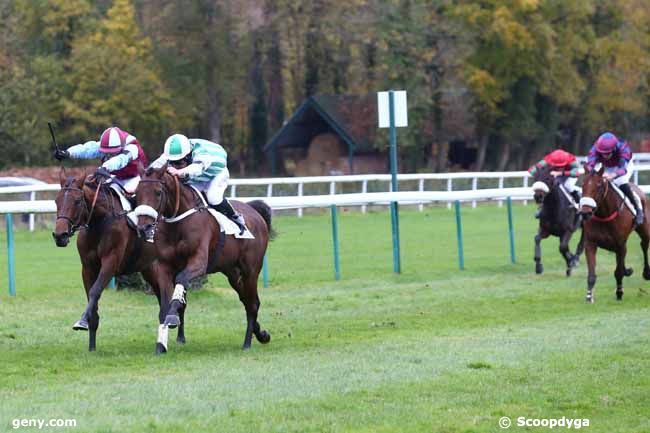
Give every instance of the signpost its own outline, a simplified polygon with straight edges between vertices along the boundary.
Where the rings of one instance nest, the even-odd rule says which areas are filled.
[[[391,191],[398,192],[397,172],[396,127],[408,127],[407,110],[407,102],[406,91],[391,91],[385,92],[378,92],[378,112],[379,128],[389,128],[390,148]],[[401,274],[398,202],[390,202],[393,249],[393,268],[395,273]]]

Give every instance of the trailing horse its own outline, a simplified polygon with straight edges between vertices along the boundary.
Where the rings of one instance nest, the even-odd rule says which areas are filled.
[[[137,207],[134,212],[138,219],[138,229],[141,235],[157,245],[159,270],[174,281],[176,287],[164,287],[164,297],[171,303],[162,326],[173,328],[183,324],[186,305],[186,289],[190,280],[203,274],[220,272],[226,275],[231,286],[237,292],[246,312],[247,321],[243,349],[250,348],[253,333],[260,343],[269,343],[270,334],[261,329],[257,320],[260,304],[257,288],[258,279],[271,232],[271,210],[263,201],[255,201],[248,204],[236,201],[231,202],[234,208],[243,215],[250,233],[249,238],[238,238],[233,235],[226,235],[213,215],[208,209],[198,191],[179,182],[178,178],[166,173],[167,164],[161,168],[149,168],[141,174],[142,179],[136,193]],[[159,344],[157,352],[165,352],[164,341]],[[166,225],[168,229],[164,231],[157,230],[162,225]]]
[[[616,268],[614,274],[616,281],[616,298],[621,301],[624,293],[623,286],[623,277],[632,275],[632,269],[625,266],[625,259],[627,250],[626,243],[631,232],[635,230],[641,238],[641,247],[644,258],[643,278],[650,280],[650,267],[648,263],[648,249],[650,242],[650,225],[647,201],[645,196],[636,185],[629,185],[639,197],[645,212],[644,223],[635,228],[634,216],[622,197],[616,191],[615,185],[603,177],[604,166],[598,171],[587,171],[583,187],[583,197],[580,203],[584,221],[583,228],[588,269],[587,290],[586,302],[594,303],[593,288],[596,281],[595,265],[597,248],[600,247],[616,253]]]
[[[542,274],[544,269],[541,259],[541,241],[552,235],[560,238],[559,250],[566,263],[566,275],[570,276],[572,270],[579,263],[579,257],[583,250],[583,232],[576,248],[576,253],[572,254],[569,247],[570,240],[573,234],[581,225],[577,204],[556,177],[550,174],[551,169],[542,169],[536,173],[533,188],[535,202],[541,205],[538,232],[535,237],[535,270],[537,274]]]
[[[170,285],[172,280],[164,281],[158,273],[155,261],[155,246],[145,242],[138,238],[134,229],[130,228],[127,223],[126,214],[118,198],[108,185],[95,178],[88,178],[84,175],[78,178],[66,177],[63,168],[60,173],[61,188],[56,197],[57,215],[55,229],[52,234],[57,246],[63,247],[67,246],[71,237],[78,231],[77,246],[82,265],[82,278],[88,301],[86,309],[79,320],[73,325],[73,329],[89,331],[89,351],[96,350],[96,334],[99,324],[98,303],[103,290],[113,276],[131,273],[140,271],[145,279],[157,293],[160,304],[159,287]]]

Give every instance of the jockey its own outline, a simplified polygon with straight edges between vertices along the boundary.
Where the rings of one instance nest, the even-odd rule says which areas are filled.
[[[530,176],[534,176],[538,171],[548,167],[552,176],[558,178],[568,193],[570,193],[577,205],[580,200],[580,192],[576,185],[580,171],[579,163],[574,155],[561,149],[557,149],[547,155],[541,160],[528,169]],[[535,215],[536,219],[540,216],[542,208],[541,205]]]
[[[604,177],[620,188],[629,199],[631,203],[635,206],[636,212],[635,225],[642,225],[644,220],[643,208],[637,197],[633,193],[629,181],[633,173],[633,155],[628,145],[625,141],[618,138],[611,132],[605,132],[596,141],[589,152],[588,156],[587,167],[592,171],[597,163],[602,163],[605,168]]]
[[[237,224],[242,235],[246,229],[245,222],[243,216],[235,211],[224,195],[226,189],[228,185],[229,173],[227,166],[227,153],[221,145],[202,139],[188,139],[184,134],[174,134],[167,139],[164,145],[164,153],[151,165],[155,167],[162,167],[165,163],[169,163],[167,171],[178,178],[191,184],[199,190],[206,193],[208,204],[217,211],[223,214]]]
[[[110,127],[101,134],[99,141],[88,141],[83,144],[74,145],[66,150],[54,150],[54,157],[60,161],[67,158],[82,159],[101,158],[103,162],[95,174],[109,178],[121,186],[129,194],[134,194],[141,177],[138,174],[138,165],[139,161],[146,167],[148,161],[144,152],[135,137],[117,127]]]

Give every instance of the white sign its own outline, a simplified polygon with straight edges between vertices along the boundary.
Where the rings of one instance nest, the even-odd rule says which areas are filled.
[[[407,96],[406,91],[394,91],[394,119],[396,127],[408,127],[407,110]],[[377,92],[378,98],[377,102],[378,108],[378,112],[379,128],[386,128],[390,127],[389,98],[389,92]]]

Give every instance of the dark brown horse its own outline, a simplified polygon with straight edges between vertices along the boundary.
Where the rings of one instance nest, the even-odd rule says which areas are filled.
[[[97,178],[82,176],[78,178],[67,177],[61,169],[60,178],[61,189],[56,196],[57,218],[53,236],[58,247],[66,247],[71,237],[78,231],[77,246],[82,265],[82,278],[88,301],[87,306],[80,319],[73,325],[73,329],[89,331],[89,350],[94,351],[96,347],[96,334],[99,324],[98,303],[103,290],[113,276],[141,271],[144,277],[158,294],[160,285],[168,286],[172,280],[164,281],[155,264],[155,246],[140,240],[134,229],[129,228],[126,219],[126,214],[114,192]],[[161,304],[166,313],[168,306]],[[164,316],[161,309],[161,321]]]
[[[535,237],[535,270],[537,274],[542,274],[544,269],[541,259],[541,241],[552,235],[560,238],[559,250],[566,263],[566,275],[570,276],[572,269],[578,264],[580,256],[583,250],[583,236],[582,232],[576,249],[576,253],[572,254],[569,247],[569,243],[574,232],[581,227],[581,221],[578,214],[578,209],[573,204],[573,200],[569,199],[570,195],[562,185],[558,179],[550,174],[551,168],[538,170],[534,178],[535,182],[533,185],[535,202],[541,205],[538,233]]]
[[[271,210],[262,200],[246,203],[232,201],[233,207],[244,216],[247,226],[255,239],[238,239],[231,235],[224,235],[216,220],[203,204],[195,190],[178,182],[177,178],[167,173],[166,165],[160,169],[150,168],[144,173],[136,193],[138,206],[134,212],[138,217],[138,228],[142,235],[157,245],[159,270],[167,276],[173,276],[175,287],[165,287],[164,293],[170,305],[164,324],[172,328],[183,324],[183,315],[186,305],[186,289],[190,280],[207,273],[221,272],[226,275],[231,286],[237,292],[246,312],[247,326],[242,349],[250,348],[253,333],[262,344],[270,342],[270,334],[261,329],[257,320],[260,303],[257,289],[258,277],[267,247],[271,230]],[[162,225],[168,227],[164,232],[157,229]],[[173,217],[181,217],[178,221],[168,222]]]
[[[616,298],[621,301],[624,293],[623,286],[623,277],[632,275],[632,269],[625,266],[626,249],[627,239],[632,231],[636,230],[641,239],[641,246],[644,257],[644,265],[643,276],[646,280],[650,279],[650,267],[648,263],[648,249],[650,242],[650,223],[648,219],[648,206],[645,196],[636,185],[630,184],[632,188],[639,196],[645,211],[645,219],[643,224],[635,228],[633,215],[622,199],[616,192],[611,182],[603,177],[604,167],[597,171],[587,171],[583,186],[583,197],[580,204],[584,221],[583,228],[588,269],[588,285],[586,301],[590,303],[594,302],[593,290],[596,280],[595,266],[597,247],[603,248],[616,254],[616,268],[614,274],[616,281]]]

